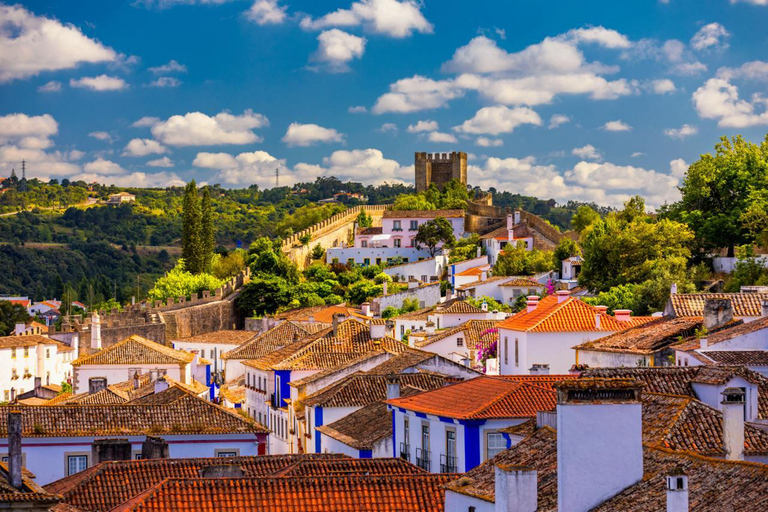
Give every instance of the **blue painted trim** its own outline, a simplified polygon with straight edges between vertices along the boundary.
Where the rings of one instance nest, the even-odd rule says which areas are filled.
[[[501,432],[504,439],[505,439],[506,443],[506,448],[509,449],[512,447],[512,443],[511,438],[509,434],[504,432]]]
[[[359,458],[361,459],[368,458],[372,458],[372,450],[359,450]]]
[[[407,414],[407,410],[401,407],[397,407],[397,409],[401,412],[405,414]]]
[[[392,424],[393,440],[392,444],[393,448],[393,457],[397,457],[397,447],[396,424],[396,418],[395,409],[391,410]]]
[[[315,427],[323,426],[323,408],[318,406],[314,408]],[[322,453],[321,438],[321,433],[315,429],[315,453]]]
[[[438,417],[441,422],[453,424],[454,423],[454,419],[447,417],[442,416],[438,416]]]
[[[236,404],[233,406],[237,409],[238,409],[242,408],[242,404]]]
[[[286,398],[290,398],[290,388],[289,384],[291,380],[291,370],[275,370],[275,386],[277,386],[277,377],[280,377],[280,403],[277,405],[282,408],[287,405],[285,401]]]
[[[211,401],[215,398],[215,391],[214,387],[211,382],[211,370],[210,365],[206,365],[206,385],[209,386],[209,395]]]
[[[464,425],[464,463],[465,465],[464,472],[468,471],[481,464],[481,447],[480,426],[486,422],[483,420],[460,420],[460,424]]]
[[[417,417],[426,419],[427,417],[428,416],[424,413],[418,412],[414,412],[415,416]]]

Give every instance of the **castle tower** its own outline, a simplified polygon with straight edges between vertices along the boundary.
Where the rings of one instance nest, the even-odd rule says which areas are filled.
[[[415,152],[415,184],[417,192],[426,191],[430,184],[434,183],[441,190],[447,182],[453,179],[456,179],[466,186],[467,182],[467,154],[463,152],[439,153],[432,154],[423,152]]]

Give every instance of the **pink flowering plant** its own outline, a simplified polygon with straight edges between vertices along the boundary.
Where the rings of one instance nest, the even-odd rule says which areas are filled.
[[[486,370],[486,361],[497,357],[498,339],[498,328],[493,328],[483,331],[480,335],[481,341],[487,336],[493,336],[494,338],[490,344],[484,345],[480,345],[477,352],[477,356],[482,366],[483,374]]]

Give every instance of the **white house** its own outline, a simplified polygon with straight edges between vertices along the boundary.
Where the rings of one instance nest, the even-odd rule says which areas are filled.
[[[493,319],[494,314],[486,309],[476,307],[464,301],[459,300],[455,300],[439,306],[429,315],[429,320],[432,321],[437,329],[452,328],[470,320],[486,320]]]
[[[384,273],[394,278],[396,276],[402,281],[412,281],[431,282],[439,280],[445,271],[448,263],[448,257],[444,255],[437,255],[436,257],[388,267],[383,270]]]
[[[3,401],[11,401],[17,396],[31,390],[35,387],[35,380],[39,377],[41,385],[58,385],[72,378],[72,362],[75,358],[77,352],[74,348],[47,337],[39,335],[24,335],[20,336],[0,336],[0,387]]]
[[[527,309],[515,314],[499,324],[499,344],[497,356],[501,375],[527,374],[534,365],[548,365],[552,373],[567,373],[576,361],[575,352],[572,347],[628,328],[651,320],[651,317],[611,316],[605,313],[606,306],[594,307],[576,298],[570,297],[567,290],[559,290],[556,295],[551,295],[539,300],[538,296],[528,297]]]
[[[581,267],[584,261],[582,257],[577,255],[564,259],[561,263],[561,280],[566,281],[573,281],[578,282],[577,278],[581,271]]]
[[[495,328],[500,321],[494,320],[470,320],[458,326],[444,330],[422,338],[412,338],[413,346],[422,350],[429,351],[456,362],[472,366],[476,365],[478,349],[487,348],[498,340],[498,332]]]

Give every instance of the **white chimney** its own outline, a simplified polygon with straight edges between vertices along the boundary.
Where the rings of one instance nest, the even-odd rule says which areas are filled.
[[[371,320],[370,325],[370,338],[373,340],[380,340],[386,336],[386,325],[382,323],[377,323]]]
[[[744,422],[745,392],[740,388],[726,388],[722,394],[723,398],[722,402],[724,447],[727,460],[744,460],[744,445],[745,441]]]
[[[314,324],[315,322],[315,317],[312,315],[311,314],[308,318],[308,323],[310,324]]]
[[[155,381],[154,386],[154,393],[156,394],[164,391],[168,389],[169,388],[169,384],[166,380],[164,376],[161,376]]]
[[[361,304],[361,309],[363,316],[369,317],[372,316],[371,311],[370,303],[369,302],[365,302]]]
[[[482,256],[482,249],[479,245],[477,248],[476,255],[476,257],[479,258]]]
[[[481,308],[484,312],[488,312],[488,305],[486,301],[484,300],[482,304],[481,303]]]
[[[631,315],[632,311],[627,309],[615,309],[614,312],[614,318],[618,321],[623,322],[627,322],[631,321]]]
[[[23,335],[26,331],[26,324],[24,323],[17,323],[16,322],[14,331],[15,335]]]
[[[435,323],[431,321],[427,321],[425,325],[425,332],[430,335],[434,334],[435,332]]]
[[[482,270],[480,276],[480,281],[482,282],[486,281],[488,277],[487,272],[486,270]]]
[[[386,279],[382,282],[382,295],[385,296],[387,295],[387,291],[388,283]]]
[[[596,313],[595,316],[595,326],[596,330],[600,330],[601,326],[601,317],[600,313]]]
[[[558,402],[556,410],[557,428],[558,510],[562,512],[583,511],[589,510],[631,485],[641,480],[643,476],[642,420],[640,394],[643,384],[630,379],[610,379],[582,378],[563,381],[556,384]]]
[[[570,291],[568,290],[558,290],[556,293],[558,299],[558,303],[562,303],[568,299],[570,295]]]
[[[679,467],[678,470],[674,471],[666,477],[667,485],[667,512],[689,512],[688,482],[688,478]]]
[[[677,284],[675,283],[673,283],[670,288],[670,294],[677,294]]]
[[[513,221],[513,225],[516,225],[520,223],[521,218],[521,214],[520,210],[515,210],[514,213]]]
[[[100,318],[97,312],[93,311],[91,319],[91,348],[95,350],[101,350],[102,348],[101,331]]]
[[[533,364],[529,370],[529,375],[549,375],[550,371],[549,364]]]
[[[700,339],[700,349],[704,349],[708,348],[708,339],[705,337]]]
[[[495,512],[534,512],[538,509],[537,494],[537,472],[529,467],[500,464],[496,464],[495,469]]]
[[[761,305],[762,307],[761,312],[761,316],[764,317],[768,316],[768,300],[763,300]]]
[[[387,394],[386,396],[388,400],[398,398],[400,397],[400,386],[399,379],[397,375],[389,375],[386,380],[387,384]]]
[[[536,310],[537,306],[538,306],[539,298],[538,296],[533,295],[527,297],[527,312],[530,313]]]

